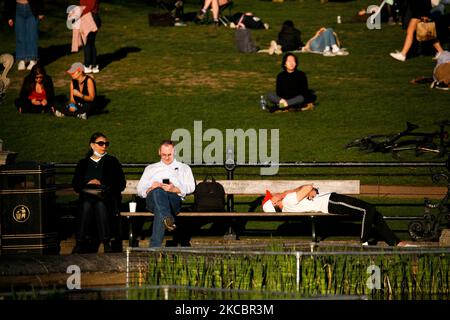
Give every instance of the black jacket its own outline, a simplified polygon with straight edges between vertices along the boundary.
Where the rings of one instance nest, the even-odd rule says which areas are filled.
[[[108,154],[104,156],[103,174],[100,180],[102,184],[106,186],[108,191],[107,196],[109,199],[117,201],[116,203],[119,204],[122,198],[120,193],[126,188],[126,182],[122,166],[118,160],[114,157]],[[85,175],[88,165],[89,157],[86,157],[78,162],[72,182],[72,186],[75,191],[80,194],[81,190],[85,187],[88,181],[86,181]]]
[[[276,92],[278,96],[284,99],[290,99],[300,95],[307,97],[309,93],[308,82],[306,75],[303,71],[297,70],[289,74],[287,71],[282,71],[277,75],[276,86]]]
[[[286,26],[283,26],[282,30],[279,32],[278,37],[278,44],[281,45],[283,53],[284,52],[297,50],[304,45],[301,39],[301,33],[298,29]]]

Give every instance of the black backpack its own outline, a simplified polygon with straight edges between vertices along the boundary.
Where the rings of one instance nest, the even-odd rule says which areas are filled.
[[[194,194],[194,210],[198,212],[225,212],[225,194],[224,187],[219,183],[211,176],[211,181],[208,181],[208,176],[206,176],[204,180],[197,185]]]

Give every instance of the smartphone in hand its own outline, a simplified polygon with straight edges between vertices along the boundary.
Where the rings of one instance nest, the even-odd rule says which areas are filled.
[[[164,184],[170,184],[170,179],[163,179],[162,182]]]

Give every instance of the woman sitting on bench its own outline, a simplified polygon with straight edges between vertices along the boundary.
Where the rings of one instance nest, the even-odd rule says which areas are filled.
[[[399,239],[392,231],[384,220],[382,215],[376,209],[373,205],[359,199],[333,192],[320,194],[317,188],[312,185],[304,185],[294,189],[285,191],[281,193],[277,193],[271,194],[270,191],[266,191],[266,197],[264,198],[262,207],[264,212],[274,212],[278,211],[289,212],[319,212],[335,214],[347,214],[359,217],[362,217],[362,228],[360,238],[362,245],[367,245],[372,225],[381,238],[390,246],[406,246],[407,244]]]

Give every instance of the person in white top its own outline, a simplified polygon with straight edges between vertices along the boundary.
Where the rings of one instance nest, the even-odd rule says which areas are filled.
[[[174,145],[171,140],[165,140],[161,142],[158,153],[162,161],[147,166],[137,186],[137,193],[139,197],[146,199],[146,208],[154,214],[152,233],[150,247],[160,247],[163,241],[165,230],[171,231],[176,228],[175,221],[175,217],[180,211],[182,201],[186,195],[194,192],[195,188],[195,180],[191,168],[187,165],[177,161],[174,157],[175,153]]]
[[[266,196],[263,201],[262,206],[264,212],[274,212],[278,211],[287,212],[320,212],[336,214],[350,214],[358,217],[362,217],[362,228],[360,238],[362,244],[367,245],[370,235],[372,225],[380,237],[390,246],[404,246],[407,244],[400,240],[392,231],[386,223],[382,216],[373,205],[356,198],[340,194],[334,192],[319,194],[319,190],[312,185],[304,185],[294,189],[285,191],[281,193],[270,193],[270,191],[266,191]]]

